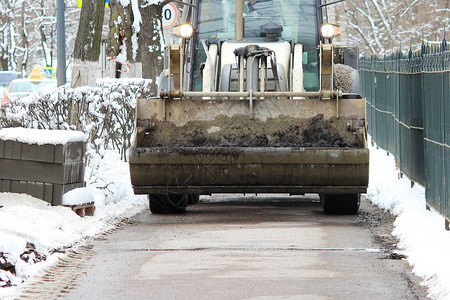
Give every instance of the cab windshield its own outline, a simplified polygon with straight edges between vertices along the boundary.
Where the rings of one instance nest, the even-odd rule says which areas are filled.
[[[244,0],[244,41],[256,43],[265,39],[260,32],[261,26],[270,23],[283,26],[283,31],[279,35],[279,39],[303,44],[303,58],[304,86],[307,91],[319,90],[318,69],[318,57],[317,46],[319,42],[319,35],[318,28],[321,23],[321,16],[317,8],[318,0]],[[198,14],[198,39],[196,43],[197,50],[195,59],[192,89],[201,91],[200,64],[206,60],[206,55],[202,49],[201,40],[206,40],[212,43],[228,40],[234,40],[236,32],[236,0],[200,0]]]
[[[318,37],[315,0],[263,0],[255,1],[244,0],[244,38],[257,38],[261,37],[259,27],[270,22],[283,26],[283,31],[280,38],[287,40],[292,40],[296,43],[302,43],[305,48],[315,48],[318,43]],[[200,4],[198,29],[200,38],[209,40],[213,39],[226,40],[235,39],[236,23],[235,12],[236,4],[236,0],[202,0]]]

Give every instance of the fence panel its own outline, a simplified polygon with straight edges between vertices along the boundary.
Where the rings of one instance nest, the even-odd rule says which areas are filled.
[[[410,98],[411,100],[410,79],[408,75],[401,74],[400,88],[399,111],[398,117],[399,131],[399,153],[395,153],[399,157],[397,160],[399,166],[401,166],[402,171],[409,176],[411,172],[410,161],[410,157],[409,153],[411,152],[410,143],[410,129],[409,125],[410,121]]]
[[[386,81],[385,74],[381,72],[377,72],[375,75],[375,104],[376,110],[375,114],[377,139],[377,144],[381,147],[387,149],[386,123],[386,117],[387,113],[386,104]]]
[[[395,105],[398,100],[397,79],[397,74],[390,73],[386,73],[385,76],[386,80],[385,93],[386,109],[389,113],[386,114],[386,132],[387,132],[386,136],[387,150],[392,153],[395,153],[395,143],[394,145],[395,133],[394,127],[395,121]]]
[[[427,203],[450,220],[450,186],[448,182],[450,173],[450,52],[445,41],[441,45],[431,47],[423,45],[422,50],[415,53],[410,51],[407,57],[403,57],[401,53],[382,58],[363,58],[361,64],[362,94],[367,100],[367,116],[369,132],[377,145],[396,155],[396,161],[402,172],[414,181],[420,183],[426,187],[426,193]]]
[[[424,120],[425,160],[425,174],[427,179],[426,192],[427,199],[429,199],[429,203],[440,211],[443,210],[441,206],[445,199],[444,190],[440,187],[444,186],[443,162],[444,154],[444,148],[437,143],[443,143],[443,125],[444,121],[442,111],[443,113],[443,83],[442,74],[434,73],[425,73],[423,83],[424,115]]]
[[[448,217],[446,218],[450,219],[450,166],[450,107],[450,72],[448,71],[444,73],[443,80],[444,94],[443,92],[444,102],[444,109],[443,111],[445,123],[444,134],[444,145],[447,145],[444,147],[445,155],[444,159],[445,169],[444,175],[445,195],[445,212],[442,212]],[[450,68],[450,54],[447,58],[448,68]]]
[[[424,154],[424,142],[423,107],[421,90],[422,86],[422,74],[409,74],[410,83],[408,88],[410,91],[410,102],[411,106],[410,111],[410,129],[411,138],[410,149],[413,149],[410,156],[411,162],[411,178],[416,181],[424,185],[426,184],[425,177]]]

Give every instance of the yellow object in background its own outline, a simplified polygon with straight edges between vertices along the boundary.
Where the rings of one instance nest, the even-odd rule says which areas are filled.
[[[82,6],[82,0],[78,0],[78,8],[81,8]],[[109,7],[109,0],[106,0],[105,3],[105,7]]]
[[[44,77],[38,65],[35,65],[29,77],[30,80],[40,80],[44,79]]]

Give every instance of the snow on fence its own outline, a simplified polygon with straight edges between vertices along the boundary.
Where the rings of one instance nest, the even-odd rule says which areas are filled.
[[[45,201],[53,205],[61,205],[64,193],[77,188],[85,186],[84,179],[84,142],[85,136],[82,132],[72,131],[28,129],[20,128],[5,128],[0,131],[0,192],[25,193]]]
[[[363,96],[367,98],[367,117],[369,125],[369,132],[372,136],[374,142],[381,147],[394,154],[398,165],[402,173],[406,174],[413,182],[417,182],[426,187],[426,194],[427,204],[447,218],[446,227],[449,227],[450,213],[450,146],[450,53],[448,44],[445,40],[439,45],[423,45],[421,50],[417,52],[409,51],[406,56],[400,52],[387,57],[380,58],[374,57],[361,59],[361,83]]]

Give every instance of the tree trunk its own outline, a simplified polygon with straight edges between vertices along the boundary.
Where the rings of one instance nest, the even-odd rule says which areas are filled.
[[[90,1],[83,1],[83,4],[80,15],[80,20],[74,48],[74,61],[73,65],[71,86],[74,87],[89,85],[95,87],[98,67],[98,62],[100,51],[102,31],[105,7],[105,0],[92,0]]]
[[[130,3],[127,7],[123,7],[120,1],[110,0],[111,14],[109,24],[110,28],[109,37],[109,55],[115,59],[115,77],[119,79],[122,75],[122,65],[126,62],[133,62],[132,52],[131,48],[132,26],[133,19],[131,5]],[[120,57],[119,54],[123,54]]]
[[[50,53],[47,53],[50,51],[47,44],[47,38],[44,25],[39,27],[39,32],[41,39],[41,45],[45,62],[45,66],[47,67],[51,66],[52,63],[50,59],[49,61]],[[45,11],[44,0],[41,0],[40,4],[41,12],[41,16],[44,20],[45,16]]]
[[[164,42],[162,40],[162,30],[161,26],[162,16],[162,8],[165,3],[163,3],[146,6],[140,8],[142,20],[143,20],[139,39],[139,52],[142,63],[143,77],[153,79],[152,86],[152,90],[156,95],[157,89],[157,83],[155,80],[157,76],[159,76],[163,69],[163,58],[161,46]]]
[[[20,31],[20,44],[22,55],[18,59],[17,72],[21,72],[26,69],[27,62],[28,56],[28,39],[25,26],[25,2],[22,3],[21,12],[21,18],[20,22],[21,26]]]

